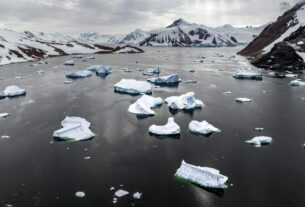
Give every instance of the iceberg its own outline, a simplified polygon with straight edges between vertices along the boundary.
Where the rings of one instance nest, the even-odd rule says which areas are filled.
[[[201,108],[205,105],[204,104],[201,100],[197,100],[195,97],[195,93],[193,92],[189,92],[180,96],[172,96],[165,99],[165,101],[170,109],[175,110],[188,110],[192,109]]]
[[[266,145],[271,143],[272,142],[272,138],[271,137],[263,136],[257,136],[259,137],[254,137],[253,139],[245,141],[248,143],[255,145],[256,147],[260,147],[262,145]]]
[[[252,102],[252,99],[246,98],[236,98],[235,101],[238,102],[242,103],[247,102]]]
[[[66,74],[66,77],[72,79],[83,78],[88,77],[92,75],[92,72],[87,70],[81,70],[79,71]]]
[[[302,81],[301,79],[298,79],[291,81],[289,85],[292,86],[298,86],[302,87],[305,86],[305,81]]]
[[[69,66],[74,66],[75,65],[74,60],[67,60],[69,61],[65,61],[64,64],[64,65]]]
[[[86,120],[82,118],[78,117],[68,117],[68,116],[61,122],[62,128],[58,130],[57,130],[53,133],[53,137],[62,140],[71,140],[76,141],[87,140],[92,138],[96,135],[90,130],[90,123]]]
[[[228,177],[221,174],[219,170],[213,168],[196,166],[187,163],[183,160],[179,169],[176,171],[175,176],[182,179],[198,185],[206,188],[219,189],[223,189],[227,187],[226,182],[228,181]]]
[[[155,113],[151,108],[155,107],[162,104],[162,98],[159,97],[157,98],[152,97],[144,94],[141,98],[140,98],[134,103],[130,105],[128,111],[134,114],[147,116],[151,116],[155,115]]]
[[[189,123],[189,130],[194,133],[196,134],[200,134],[205,135],[210,134],[214,132],[221,132],[221,130],[220,130],[207,122],[208,121],[204,121],[200,122],[194,120]]]
[[[243,79],[258,80],[262,80],[263,78],[262,79],[262,74],[254,71],[248,70],[238,70],[236,74],[232,76],[237,79]]]
[[[114,85],[114,91],[120,93],[124,93],[132,95],[147,94],[151,94],[152,92],[152,85],[144,81],[139,81],[132,79],[123,79]]]
[[[285,74],[285,77],[288,78],[295,78],[299,76],[296,74],[288,73],[290,74]]]
[[[85,196],[85,193],[81,191],[79,191],[75,193],[75,196],[81,198]]]
[[[181,80],[177,74],[172,74],[174,75],[164,76],[149,79],[146,81],[153,83],[157,85],[176,85],[180,83],[181,81]]]
[[[24,95],[26,94],[26,90],[24,89],[22,89],[15,85],[11,85],[13,86],[9,86],[4,89],[3,94],[4,96],[9,97],[14,97]]]
[[[139,192],[135,192],[133,195],[133,198],[136,199],[141,199],[142,195],[143,194]]]
[[[112,71],[112,67],[107,65],[95,65],[88,67],[86,70],[94,72],[96,72],[96,75],[101,76],[105,76],[111,73]]]
[[[172,135],[179,135],[180,133],[180,127],[179,125],[175,123],[174,118],[170,117],[172,118],[168,118],[166,125],[160,126],[155,125],[151,125],[149,128],[149,132],[152,134],[157,135],[171,136]]]

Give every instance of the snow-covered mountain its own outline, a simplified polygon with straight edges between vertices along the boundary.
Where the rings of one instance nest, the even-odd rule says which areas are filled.
[[[60,34],[56,35],[57,39],[52,36],[46,35],[41,33],[38,35],[32,33],[28,31],[22,33],[18,33],[10,30],[0,29],[0,65],[19,62],[23,62],[33,60],[38,60],[49,57],[66,55],[70,54],[109,53],[129,53],[144,52],[140,49],[132,46],[128,46],[118,47],[114,48],[94,43],[95,44],[85,44],[74,40],[69,37]],[[42,40],[41,36],[45,37]]]
[[[302,1],[279,17],[276,22],[273,23],[266,27],[260,35],[254,40],[244,49],[240,53],[241,55],[248,56],[252,56],[257,57],[253,63],[255,65],[262,68],[284,70],[298,70],[305,69],[305,1]]]
[[[208,47],[231,46],[235,46],[239,44],[244,44],[248,43],[254,39],[264,28],[264,26],[260,27],[256,27],[236,28],[230,25],[226,25],[219,27],[208,27],[203,25],[199,25],[194,23],[190,23],[182,19],[178,19],[170,25],[163,29],[154,30],[150,32],[151,35],[140,43],[141,46],[203,46]]]
[[[150,33],[139,29],[136,30],[126,35],[119,43],[122,44],[138,44],[150,36]]]

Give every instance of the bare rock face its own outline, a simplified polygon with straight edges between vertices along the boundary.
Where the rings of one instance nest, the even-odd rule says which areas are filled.
[[[260,68],[275,70],[281,70],[285,71],[288,70],[292,71],[305,70],[305,64],[302,58],[297,54],[296,50],[292,47],[286,42],[280,42],[275,45],[270,52],[258,58],[254,61],[253,60],[252,64]]]

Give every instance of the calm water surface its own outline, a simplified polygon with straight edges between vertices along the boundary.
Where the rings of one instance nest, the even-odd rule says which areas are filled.
[[[70,57],[49,58],[49,64],[30,67],[30,63],[14,64],[0,67],[0,88],[15,84],[27,89],[27,96],[11,99],[0,100],[0,112],[10,112],[10,117],[0,120],[0,136],[9,135],[10,139],[0,139],[0,206],[8,204],[20,207],[42,206],[47,207],[62,207],[139,206],[143,207],[194,206],[305,206],[304,190],[305,182],[305,153],[303,146],[305,139],[305,99],[305,88],[295,88],[287,86],[291,79],[275,79],[264,77],[264,81],[241,81],[231,78],[236,69],[249,65],[243,57],[228,58],[241,48],[144,48],[147,53],[141,54],[96,55],[96,59],[85,62],[76,59],[76,67],[66,67],[61,64]],[[205,108],[189,113],[179,112],[172,115],[166,106],[154,109],[156,116],[144,119],[139,119],[127,111],[129,105],[139,98],[113,93],[113,85],[123,78],[147,79],[136,69],[160,66],[163,75],[178,73],[183,80],[194,79],[198,80],[197,84],[182,83],[177,87],[172,88],[164,87],[154,89],[153,96],[163,98],[192,91],[207,104]],[[230,187],[220,196],[190,184],[175,179],[174,174],[183,159],[192,164],[216,168],[229,177]],[[90,141],[78,142],[54,142],[52,135],[66,115],[86,118],[91,124],[91,130],[98,135]],[[82,69],[94,64],[107,64],[113,66],[114,72],[105,78],[95,76],[75,81],[70,85],[64,85],[66,72]],[[182,129],[180,139],[167,138],[159,139],[148,134],[148,127],[153,124],[166,124],[167,118],[173,116]],[[193,135],[186,129],[191,120],[206,120],[223,131],[207,138]],[[271,145],[257,148],[247,144],[244,141],[258,135],[272,136],[274,140]],[[113,186],[129,191],[131,195],[120,198],[116,204],[112,203],[114,191],[108,189]],[[252,98],[254,102],[247,104],[238,104],[233,100],[238,97]],[[138,191],[144,194],[140,200],[133,199],[131,194]],[[83,198],[75,197],[76,191],[84,191],[87,195]],[[195,63],[194,58],[205,56],[205,63]],[[262,133],[254,131],[255,126],[266,128]],[[131,73],[122,72],[124,67],[132,69]],[[232,91],[232,95],[224,95],[223,91]],[[196,74],[189,73],[188,69],[196,69]],[[221,53],[225,57],[220,57],[215,53]],[[45,73],[35,73],[42,69]],[[21,75],[24,79],[14,79]],[[85,160],[88,155],[91,159]]]

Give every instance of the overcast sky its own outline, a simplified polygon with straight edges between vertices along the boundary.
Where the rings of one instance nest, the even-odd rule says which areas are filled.
[[[29,30],[33,31],[75,33],[76,32],[98,32],[111,34],[118,33],[127,33],[137,28],[148,30],[167,26],[176,19],[181,17],[187,21],[202,24],[209,26],[219,26],[225,24],[231,24],[236,26],[257,25],[261,25],[274,20],[285,10],[294,5],[295,0],[284,1],[282,0],[0,0],[0,28],[6,28],[18,31]]]

